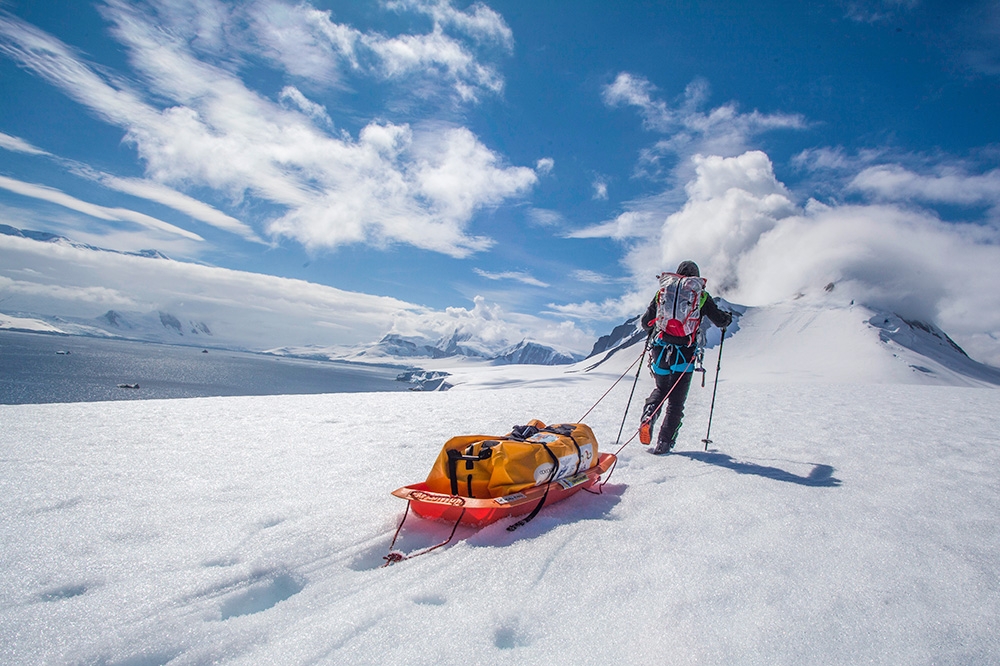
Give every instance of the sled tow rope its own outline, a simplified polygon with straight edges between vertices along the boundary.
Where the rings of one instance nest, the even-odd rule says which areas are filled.
[[[391,564],[405,560],[411,559],[430,552],[446,545],[452,540],[463,517],[466,510],[464,506],[455,522],[450,534],[444,541],[408,555],[393,549],[409,513],[410,503],[408,499],[406,509],[403,517],[398,526],[390,546],[390,552],[382,558],[387,561],[382,567],[387,567]]]

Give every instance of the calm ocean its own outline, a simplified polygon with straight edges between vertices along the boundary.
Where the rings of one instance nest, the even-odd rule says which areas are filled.
[[[189,347],[131,341],[6,331],[0,331],[0,404],[16,404],[220,396],[393,391],[407,390],[412,385],[394,380],[404,368],[286,358],[259,354]],[[128,384],[139,388],[120,388]]]

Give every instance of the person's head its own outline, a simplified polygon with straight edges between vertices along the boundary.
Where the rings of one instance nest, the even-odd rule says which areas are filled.
[[[689,260],[685,260],[680,263],[676,271],[678,275],[693,277],[700,277],[700,272],[699,268],[695,262]]]

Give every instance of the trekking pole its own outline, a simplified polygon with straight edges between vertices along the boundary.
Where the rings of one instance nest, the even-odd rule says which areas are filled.
[[[706,437],[702,441],[704,444],[704,450],[707,451],[707,447],[712,441],[709,437],[710,433],[714,408],[719,375],[721,367],[721,359],[726,332],[726,328],[723,328],[720,343],[716,370],[708,424],[708,429],[706,433]]]
[[[630,406],[638,380],[643,365],[642,360],[649,348],[649,343],[655,329],[651,329],[647,336],[641,355],[632,389],[628,400],[618,436],[616,442],[617,443],[620,441]]]

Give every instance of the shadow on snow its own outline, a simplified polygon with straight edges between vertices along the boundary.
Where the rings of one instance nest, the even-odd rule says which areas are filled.
[[[765,466],[749,462],[738,461],[726,454],[717,452],[694,452],[684,451],[671,454],[683,457],[732,470],[737,473],[755,475],[780,481],[815,487],[838,487],[842,481],[833,476],[834,467],[822,464],[814,465],[812,470],[804,477],[776,467]]]

